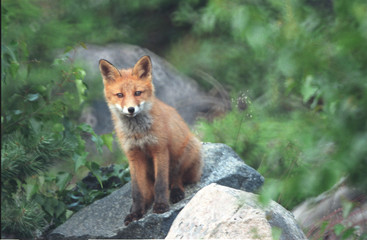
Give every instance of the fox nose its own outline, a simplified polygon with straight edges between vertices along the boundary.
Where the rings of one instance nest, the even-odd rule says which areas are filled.
[[[135,108],[133,107],[129,107],[128,110],[128,112],[132,114],[133,112],[134,114]]]

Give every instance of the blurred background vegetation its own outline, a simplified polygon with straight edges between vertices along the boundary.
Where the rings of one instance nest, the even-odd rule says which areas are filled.
[[[329,189],[343,177],[347,177],[351,185],[356,186],[365,191],[367,187],[367,73],[367,2],[363,0],[198,0],[177,1],[167,0],[134,0],[124,1],[112,0],[58,1],[36,0],[1,0],[1,142],[2,146],[1,173],[1,215],[2,235],[21,237],[39,236],[63,222],[81,207],[107,194],[110,190],[91,190],[80,181],[89,170],[103,187],[114,175],[125,180],[110,188],[121,186],[129,177],[120,153],[114,163],[117,167],[110,171],[102,171],[103,160],[90,160],[84,144],[88,139],[95,143],[101,158],[103,149],[118,151],[112,144],[112,134],[97,135],[90,126],[78,122],[82,107],[88,105],[96,96],[87,93],[94,88],[83,81],[87,73],[70,58],[77,45],[85,48],[85,44],[129,43],[150,49],[170,62],[181,72],[197,80],[203,89],[210,91],[212,87],[203,77],[203,73],[220,82],[232,98],[232,111],[211,121],[199,119],[195,127],[203,141],[222,142],[230,146],[251,166],[258,170],[266,180],[260,196],[265,202],[273,198],[289,210],[304,200]]]

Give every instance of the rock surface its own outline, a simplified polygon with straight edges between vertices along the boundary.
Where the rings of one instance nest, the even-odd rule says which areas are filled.
[[[148,55],[152,58],[153,74],[153,80],[156,96],[163,101],[177,109],[180,114],[188,124],[193,124],[197,116],[210,115],[216,115],[224,112],[230,107],[230,103],[228,95],[223,89],[216,89],[221,93],[219,97],[214,97],[200,90],[198,84],[192,79],[181,74],[165,60],[147,49],[132,45],[126,44],[111,44],[104,46],[100,46],[88,44],[86,49],[81,48],[76,51],[74,59],[82,65],[86,71],[87,75],[85,80],[89,86],[97,87],[103,91],[102,79],[98,67],[98,63],[100,59],[106,59],[118,68],[131,68],[143,55]],[[106,133],[112,131],[112,124],[106,124],[106,121],[111,122],[108,109],[103,99],[92,104],[92,109],[87,109],[85,113],[93,113],[88,115],[83,116],[83,120],[91,125],[97,133]]]
[[[67,221],[62,225],[55,229],[48,237],[48,239],[77,239],[100,238],[162,238],[166,237],[172,223],[178,214],[190,200],[194,194],[204,187],[212,183],[216,183],[233,188],[253,192],[259,189],[265,179],[259,173],[252,168],[246,165],[232,149],[226,145],[222,144],[203,143],[203,150],[204,167],[201,181],[197,184],[186,187],[185,192],[186,197],[181,201],[172,205],[169,211],[163,214],[155,214],[150,211],[141,219],[124,226],[124,218],[128,214],[131,204],[131,187],[130,183],[125,185],[120,189],[114,192],[110,195],[102,199],[97,201],[76,213]]]
[[[335,225],[341,224],[355,229],[353,237],[347,239],[362,239],[362,235],[367,236],[367,198],[366,193],[359,189],[349,186],[346,178],[342,178],[337,184],[327,191],[314,198],[308,199],[299,205],[295,207],[292,211],[297,221],[310,239],[337,239],[334,229]]]
[[[196,194],[178,215],[174,221],[166,239],[256,239],[269,240],[273,239],[272,226],[281,230],[281,234],[280,239],[306,239],[306,237],[297,225],[297,224],[291,213],[272,200],[268,206],[262,206],[257,200],[257,195],[244,191],[222,186],[214,183],[205,187]]]

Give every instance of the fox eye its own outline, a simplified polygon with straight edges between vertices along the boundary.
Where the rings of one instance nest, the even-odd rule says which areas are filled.
[[[136,91],[135,94],[135,96],[140,96],[142,92],[140,91]]]
[[[123,94],[122,93],[118,93],[115,95],[119,98],[122,98],[123,96]]]

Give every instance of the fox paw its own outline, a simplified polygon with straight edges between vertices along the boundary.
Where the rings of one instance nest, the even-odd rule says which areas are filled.
[[[129,214],[125,217],[124,223],[125,225],[126,226],[133,221],[138,220],[141,218],[142,218],[143,214],[141,213],[134,212]]]
[[[161,213],[167,212],[169,209],[169,205],[165,203],[155,203],[153,207],[153,212],[156,213],[160,214]]]
[[[182,200],[185,196],[184,192],[179,188],[175,188],[171,189],[170,195],[170,199],[172,203],[176,203]]]

